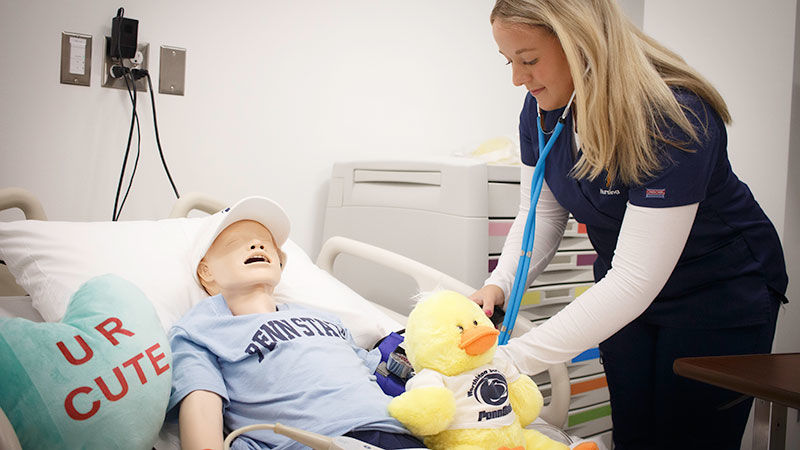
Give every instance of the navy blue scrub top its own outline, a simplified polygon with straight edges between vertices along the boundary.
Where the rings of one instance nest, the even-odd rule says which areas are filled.
[[[607,184],[605,172],[593,181],[576,179],[569,174],[577,160],[574,150],[572,111],[568,116],[564,129],[547,158],[545,178],[557,201],[587,228],[588,235],[598,255],[594,265],[595,281],[602,279],[610,268],[627,203],[644,207],[670,207],[699,203],[699,207],[685,247],[673,272],[661,292],[640,318],[656,325],[690,328],[721,328],[761,324],[769,321],[771,301],[784,300],[788,281],[782,249],[776,230],[754,198],[748,187],[733,173],[727,154],[727,133],[721,118],[707,103],[691,92],[675,89],[675,95],[697,132],[700,142],[693,141],[674,123],[667,124],[663,131],[669,141],[685,143],[685,151],[664,143],[658,144],[662,152],[662,170],[642,185]],[[536,119],[536,100],[528,93],[520,119],[521,158],[524,165],[535,166],[539,155]],[[563,109],[542,113],[546,130],[552,130]]]

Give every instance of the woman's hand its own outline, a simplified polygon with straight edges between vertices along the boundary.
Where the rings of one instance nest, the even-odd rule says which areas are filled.
[[[473,301],[480,305],[488,317],[492,316],[495,306],[501,306],[505,311],[505,295],[502,289],[496,285],[488,284],[471,295],[469,298]]]

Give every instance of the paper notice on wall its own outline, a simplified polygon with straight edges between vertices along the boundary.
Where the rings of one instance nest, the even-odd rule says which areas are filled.
[[[70,49],[69,72],[72,74],[82,75],[85,73],[86,51],[86,39],[78,37],[69,37]]]

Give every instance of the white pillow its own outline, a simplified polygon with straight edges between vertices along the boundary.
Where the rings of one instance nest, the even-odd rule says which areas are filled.
[[[114,273],[136,284],[152,302],[165,330],[176,321],[193,305],[203,297],[203,292],[190,282],[193,272],[188,262],[188,250],[194,231],[199,225],[196,219],[181,218],[152,221],[93,222],[24,221],[0,222],[0,256],[17,282],[31,296],[32,304],[47,322],[57,322],[63,317],[70,297],[87,280],[106,273]]]
[[[281,247],[287,253],[287,263],[280,282],[275,290],[275,297],[278,302],[294,303],[328,311],[339,317],[350,331],[358,345],[368,349],[379,339],[394,331],[401,330],[403,326],[385,314],[368,301],[324,270],[315,265],[299,246],[290,239]]]
[[[0,222],[0,260],[5,261],[16,282],[31,295],[33,305],[47,322],[60,321],[73,293],[87,280],[101,274],[114,273],[136,284],[153,304],[163,326],[166,330],[195,304],[208,296],[194,278],[195,269],[190,262],[192,245],[205,220],[214,220],[209,217],[168,219],[154,221],[89,222],[26,221]],[[276,299],[280,302],[296,303],[329,311],[337,315],[350,330],[359,346],[368,347],[390,332],[402,327],[362,297],[315,265],[300,247],[290,240],[282,246],[288,256],[287,265],[276,291]]]

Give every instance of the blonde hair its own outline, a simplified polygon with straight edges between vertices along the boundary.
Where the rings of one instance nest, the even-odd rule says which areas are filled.
[[[731,120],[726,104],[715,88],[679,56],[642,32],[625,17],[615,0],[497,0],[489,20],[544,27],[558,38],[566,56],[575,90],[574,112],[583,155],[572,169],[573,177],[593,180],[607,169],[609,184],[617,179],[626,184],[640,184],[657,173],[663,163],[656,142],[664,142],[683,149],[689,142],[675,142],[666,137],[662,128],[667,123],[673,122],[693,141],[698,141],[697,133],[671,89],[677,87],[693,92],[711,105],[726,124]]]

